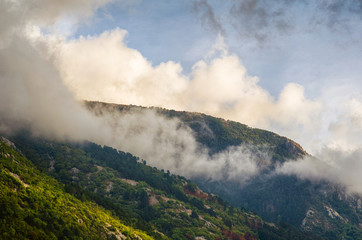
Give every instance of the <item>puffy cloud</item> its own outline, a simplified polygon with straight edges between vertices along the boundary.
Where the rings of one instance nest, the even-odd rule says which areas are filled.
[[[253,125],[263,119],[259,116],[269,114],[265,111],[265,106],[272,103],[272,98],[266,91],[257,85],[258,79],[247,75],[246,69],[235,55],[229,55],[214,59],[210,62],[200,61],[194,65],[193,71],[191,74],[191,81],[186,93],[189,100],[189,104],[188,108],[192,108],[195,112],[201,110],[207,113],[229,118],[233,118],[232,114],[236,114],[237,120]]]
[[[181,74],[182,68],[178,63],[171,62],[162,63],[155,67],[136,50],[127,47],[123,42],[127,32],[118,28],[110,32],[105,32],[99,36],[95,37],[83,37],[62,43],[59,47],[58,65],[65,82],[76,95],[81,99],[100,100],[108,102],[149,105],[158,105],[162,102],[168,106],[175,102],[174,96],[182,92],[187,85],[187,78]]]
[[[36,134],[41,133],[51,137],[55,136],[65,138],[79,139],[80,135],[84,134],[90,129],[95,127],[94,122],[90,121],[91,117],[73,98],[72,95],[63,84],[57,73],[57,71],[51,63],[45,59],[25,40],[21,38],[12,38],[12,43],[0,51],[0,109],[1,129],[9,131],[25,125],[32,129]],[[82,123],[87,121],[87,124]]]
[[[361,140],[362,132],[362,102],[360,96],[356,96],[345,100],[341,104],[340,111],[335,120],[331,122],[328,128],[329,135],[328,138],[327,143],[329,147],[337,148],[341,148],[345,150],[353,150],[358,148],[362,146],[362,138]]]
[[[55,0],[51,1],[41,0],[16,0],[12,1],[8,0],[4,0],[0,2],[0,41],[1,45],[7,44],[14,33],[22,34],[23,29],[27,25],[35,25],[47,28],[53,26],[53,30],[56,24],[61,24],[66,22],[70,25],[76,25],[78,22],[90,17],[95,10],[100,7],[111,1],[112,0]]]
[[[98,124],[91,115],[74,100],[73,96],[64,85],[52,61],[44,54],[33,46],[27,36],[27,30],[29,26],[36,24],[42,27],[49,27],[65,17],[74,17],[74,22],[90,15],[95,8],[100,6],[107,1],[66,1],[20,0],[18,1],[0,1],[0,7],[0,46],[0,130],[7,132],[25,126],[29,128],[36,134],[65,139],[81,140],[92,129],[98,129]],[[38,43],[38,47],[47,50],[47,45]]]

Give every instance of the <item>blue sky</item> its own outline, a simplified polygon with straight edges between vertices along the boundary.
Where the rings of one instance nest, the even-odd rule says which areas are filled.
[[[94,16],[78,29],[73,38],[82,35],[96,35],[108,30],[119,28],[127,30],[128,34],[125,41],[130,48],[137,49],[144,56],[155,65],[170,60],[180,62],[185,73],[189,73],[194,63],[204,58],[214,43],[221,29],[216,29],[210,22],[208,14],[204,14],[206,6],[210,8],[222,30],[223,35],[231,53],[238,55],[250,74],[259,77],[261,86],[266,87],[275,97],[279,94],[285,84],[289,82],[295,82],[303,85],[307,89],[306,94],[311,97],[318,97],[321,93],[324,85],[337,85],[344,82],[361,87],[359,76],[360,72],[362,45],[361,41],[362,33],[361,12],[357,1],[319,1],[321,5],[315,4],[306,4],[295,1],[285,5],[283,1],[246,1],[141,1],[116,1],[98,9]],[[247,10],[237,12],[236,8],[244,2],[255,3],[255,7],[246,14]],[[279,25],[278,21],[288,25],[283,29]],[[201,5],[197,11],[195,5]],[[259,40],[260,36],[265,39]]]
[[[216,38],[215,34],[208,31],[203,28],[193,11],[191,1],[135,1],[135,3],[125,3],[123,1],[111,3],[100,9],[96,12],[95,16],[91,19],[76,32],[75,36],[100,34],[106,30],[111,30],[117,28],[125,29],[129,33],[126,39],[127,45],[138,50],[155,65],[171,60],[182,62],[185,67],[185,71],[189,71],[192,65],[204,55],[210,49]]]

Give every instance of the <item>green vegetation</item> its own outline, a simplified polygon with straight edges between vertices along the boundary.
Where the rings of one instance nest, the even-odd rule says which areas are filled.
[[[102,147],[93,143],[77,144],[53,142],[32,138],[22,134],[12,139],[20,150],[37,166],[44,172],[54,178],[46,177],[52,181],[56,182],[55,178],[64,185],[54,183],[54,188],[61,188],[68,193],[63,195],[77,198],[77,202],[101,207],[110,211],[111,215],[122,223],[135,229],[140,229],[156,239],[195,239],[199,238],[212,239],[288,239],[293,236],[297,239],[317,239],[314,235],[304,233],[288,225],[281,227],[270,225],[254,214],[233,207],[215,195],[201,191],[198,186],[183,177],[172,175],[168,172],[160,171],[146,165],[144,161],[126,153],[107,147]]]
[[[129,239],[153,239],[144,233],[127,226],[123,224],[108,211],[94,203],[89,201],[82,201],[69,194],[64,191],[64,185],[52,178],[42,173],[27,159],[19,152],[0,141],[0,239],[117,239],[117,237],[123,237]]]

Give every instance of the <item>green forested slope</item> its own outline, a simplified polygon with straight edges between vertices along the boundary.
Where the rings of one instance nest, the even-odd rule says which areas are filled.
[[[66,191],[83,201],[92,201],[109,210],[126,224],[142,230],[157,239],[292,239],[316,239],[315,235],[310,235],[288,225],[284,224],[278,227],[264,222],[260,217],[233,207],[215,195],[201,191],[196,185],[182,177],[173,175],[168,172],[164,172],[148,166],[141,160],[129,154],[107,147],[102,147],[93,143],[77,144],[51,142],[40,139],[36,139],[23,135],[12,138],[18,148],[39,167],[44,171],[64,184]]]
[[[64,192],[64,186],[54,179],[39,171],[29,160],[16,150],[4,143],[5,140],[0,140],[0,239],[141,239],[153,239],[144,233],[124,225],[120,221],[98,205],[93,202],[87,201],[81,201],[70,194]]]

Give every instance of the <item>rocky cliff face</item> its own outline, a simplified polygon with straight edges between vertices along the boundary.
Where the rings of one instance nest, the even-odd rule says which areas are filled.
[[[306,156],[307,154],[307,152],[303,149],[301,145],[300,145],[294,141],[285,137],[282,137],[284,141],[285,142],[281,145],[286,149],[286,151],[290,153],[297,158],[302,158]]]

